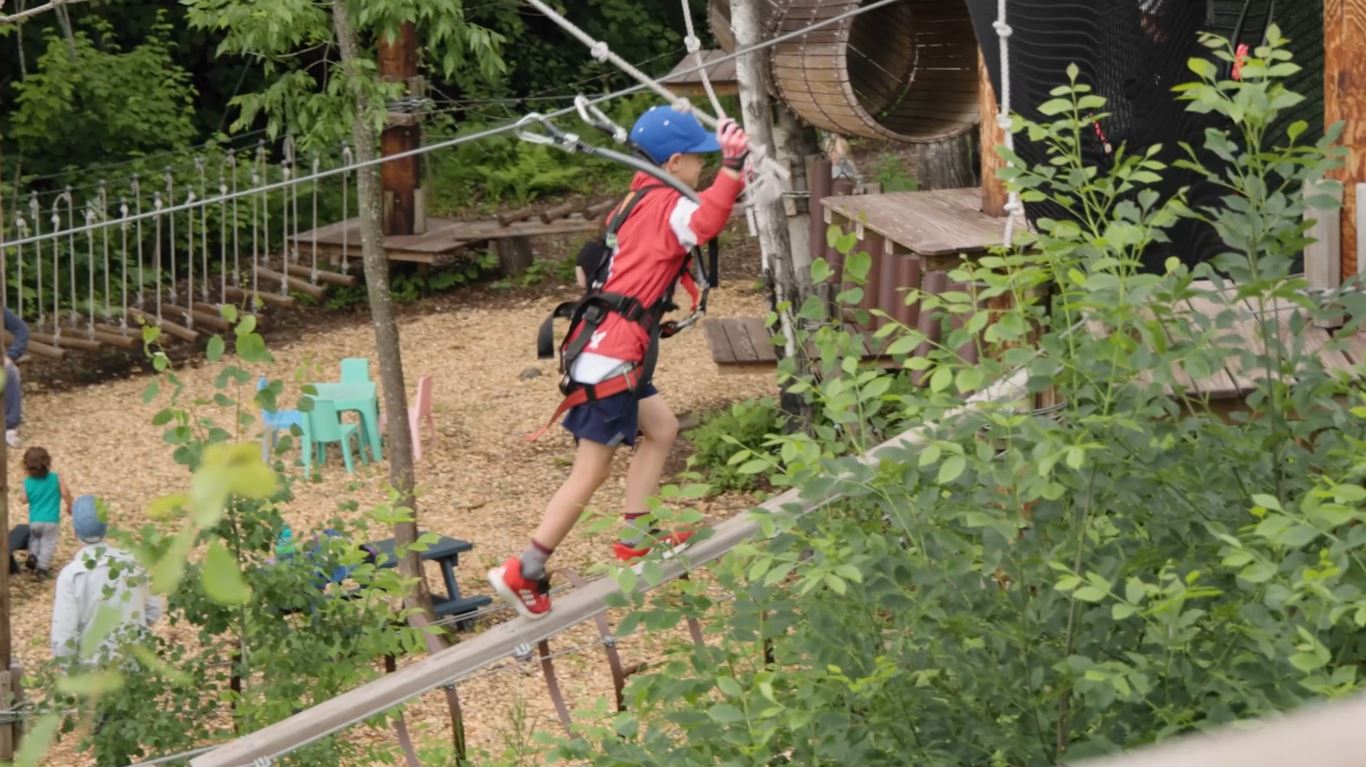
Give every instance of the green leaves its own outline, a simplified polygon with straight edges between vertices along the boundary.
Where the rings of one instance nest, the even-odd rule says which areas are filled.
[[[205,591],[212,599],[225,604],[245,604],[250,598],[251,592],[243,579],[237,562],[220,541],[213,541],[207,550],[203,568],[203,580]]]

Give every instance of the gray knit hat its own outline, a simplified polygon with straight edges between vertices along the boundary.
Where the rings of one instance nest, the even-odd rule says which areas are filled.
[[[102,512],[94,496],[88,495],[82,495],[75,499],[72,509],[72,517],[73,529],[77,538],[85,543],[96,543],[104,539],[107,532],[107,525]]]

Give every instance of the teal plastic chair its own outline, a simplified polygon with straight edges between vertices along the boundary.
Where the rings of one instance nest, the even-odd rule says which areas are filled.
[[[368,358],[344,358],[340,364],[340,382],[348,384],[370,383]]]
[[[360,439],[359,428],[357,424],[341,422],[334,404],[325,400],[314,400],[313,407],[306,415],[303,454],[306,474],[310,476],[314,458],[320,466],[325,462],[328,444],[339,443],[348,474],[354,474],[354,464],[351,449],[351,439],[355,438],[363,463],[370,463],[364,444]]]

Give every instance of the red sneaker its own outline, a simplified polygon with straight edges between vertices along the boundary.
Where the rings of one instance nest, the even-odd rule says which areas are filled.
[[[522,566],[520,557],[514,556],[508,559],[503,566],[491,569],[488,573],[488,578],[493,588],[502,598],[513,606],[523,617],[534,620],[542,617],[550,611],[551,607],[548,578],[537,580],[530,580],[523,577],[521,573]]]
[[[667,548],[662,557],[667,559],[680,552],[687,547],[687,542],[695,533],[691,530],[684,530],[671,533],[661,536],[651,536],[643,541],[640,548],[633,548],[620,541],[615,542],[613,546],[614,554],[618,560],[628,563],[645,556],[657,545],[663,545]]]

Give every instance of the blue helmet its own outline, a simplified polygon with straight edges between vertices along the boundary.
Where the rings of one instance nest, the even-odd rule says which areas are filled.
[[[640,116],[632,128],[629,139],[650,157],[656,164],[664,164],[673,154],[706,153],[720,151],[720,146],[714,134],[703,127],[694,115],[677,111],[667,106],[654,106]]]

